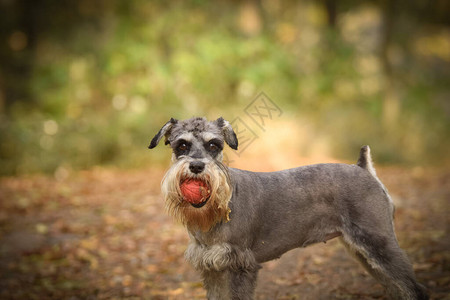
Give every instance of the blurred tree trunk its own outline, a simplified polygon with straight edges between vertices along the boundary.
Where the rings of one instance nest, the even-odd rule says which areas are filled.
[[[326,8],[328,24],[330,28],[336,28],[337,14],[337,0],[325,0],[325,8]]]
[[[381,2],[382,14],[382,20],[383,20],[379,53],[384,75],[385,85],[385,93],[383,101],[382,116],[382,121],[384,128],[388,130],[394,126],[398,119],[400,110],[400,100],[398,92],[395,86],[395,80],[389,56],[389,50],[392,40],[392,36],[395,26],[394,20],[397,6],[397,0],[384,0]]]
[[[5,109],[7,112],[16,101],[33,102],[33,96],[30,87],[30,83],[33,71],[36,45],[36,40],[38,32],[37,12],[39,11],[39,4],[35,1],[27,1],[23,0],[15,2],[3,4],[0,25],[2,29],[0,36],[3,44],[0,50],[0,56],[2,63],[0,71],[0,87],[3,99]]]
[[[393,26],[394,28],[394,22],[395,4],[396,0],[383,0],[382,3],[382,15],[383,21],[381,39],[380,52],[380,56],[382,63],[383,68],[387,76],[392,74],[392,69],[389,61],[388,52],[392,36]]]

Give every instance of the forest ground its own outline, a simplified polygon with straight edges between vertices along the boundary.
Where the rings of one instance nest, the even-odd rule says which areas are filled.
[[[0,186],[0,299],[204,299],[205,295],[199,275],[182,257],[189,240],[185,229],[165,213],[159,186],[164,170],[157,168],[127,171],[114,169],[95,168],[88,171],[76,172],[57,178],[41,175],[1,178]],[[381,167],[377,169],[380,178],[388,188],[396,204],[395,226],[399,242],[413,262],[418,279],[430,290],[432,299],[450,299],[450,239],[449,230],[450,172],[445,170],[396,167]],[[383,290],[347,253],[338,240],[334,239],[326,243],[288,252],[280,259],[264,264],[258,279],[255,299],[384,299]]]

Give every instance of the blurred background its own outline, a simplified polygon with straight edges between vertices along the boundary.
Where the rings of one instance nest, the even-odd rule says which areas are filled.
[[[241,1],[108,1],[0,0],[0,81],[1,175],[41,172],[62,174],[73,169],[85,169],[97,164],[134,167],[165,159],[168,153],[150,154],[145,149],[150,139],[170,117],[183,119],[194,116],[205,116],[212,119],[222,116],[231,121],[240,115],[259,92],[264,92],[284,113],[271,127],[288,130],[287,141],[303,137],[296,144],[287,144],[298,156],[321,155],[354,161],[360,145],[371,144],[377,162],[419,165],[449,163],[450,103],[450,4],[447,0],[376,1],[370,0],[278,1],[253,0]],[[255,132],[259,137],[271,141],[271,135]]]
[[[205,299],[205,294],[199,275],[182,257],[189,239],[184,228],[165,213],[159,184],[170,159],[169,150],[162,145],[151,151],[147,149],[151,139],[170,118],[184,119],[201,115],[213,120],[221,116],[231,122],[240,139],[238,152],[226,148],[224,159],[227,165],[252,170],[278,170],[304,164],[335,161],[355,163],[361,145],[370,144],[380,178],[388,188],[396,205],[396,233],[400,244],[412,260],[419,281],[429,289],[433,299],[447,299],[450,292],[450,154],[450,2],[446,0],[357,0],[286,1],[274,0],[216,1],[194,0],[157,1],[137,0],[0,0],[0,299]],[[384,299],[382,288],[333,240],[328,243],[290,252],[278,260],[265,264],[258,280],[256,300],[289,299]]]

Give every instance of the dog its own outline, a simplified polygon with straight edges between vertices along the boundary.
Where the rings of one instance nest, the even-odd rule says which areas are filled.
[[[184,257],[201,273],[208,299],[254,299],[257,275],[262,263],[278,258],[287,251],[339,237],[350,253],[354,255],[369,273],[384,286],[389,297],[393,299],[429,299],[425,288],[417,282],[411,264],[397,242],[393,223],[394,205],[385,187],[376,175],[368,146],[362,146],[357,165],[339,164],[317,164],[274,172],[253,172],[227,167],[222,163],[224,143],[237,151],[238,139],[230,123],[222,118],[212,121],[205,118],[197,117],[181,121],[171,118],[158,132],[151,141],[149,149],[155,148],[163,137],[172,150],[172,165],[163,178],[161,186],[167,210],[173,217],[185,225],[191,238]]]

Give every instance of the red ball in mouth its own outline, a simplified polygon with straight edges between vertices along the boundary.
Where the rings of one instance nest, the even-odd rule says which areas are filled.
[[[205,182],[201,180],[197,179],[187,179],[181,183],[180,188],[182,194],[184,198],[184,200],[192,204],[199,204],[203,202],[210,196],[210,192],[209,188]]]

